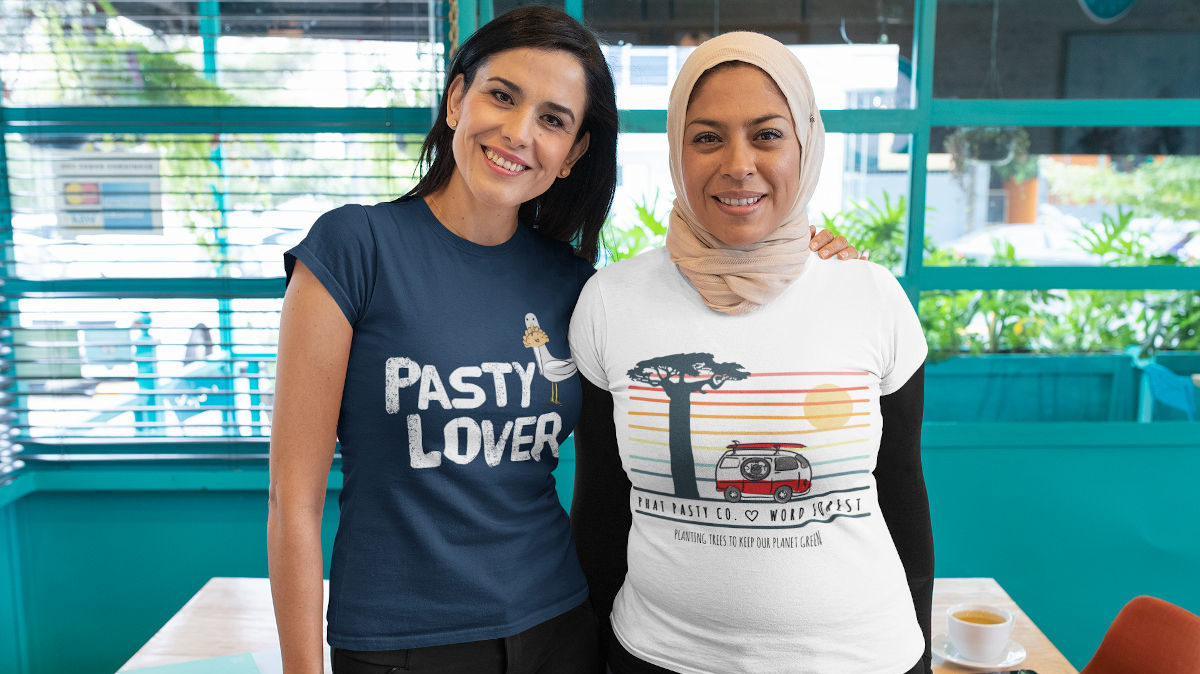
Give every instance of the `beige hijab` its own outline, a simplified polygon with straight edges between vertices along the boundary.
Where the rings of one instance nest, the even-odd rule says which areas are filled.
[[[726,314],[745,314],[772,300],[805,270],[809,255],[809,230],[806,208],[815,190],[824,153],[824,127],[806,71],[800,61],[787,47],[765,35],[749,32],[732,32],[715,37],[698,47],[686,60],[675,82],[669,102],[667,128],[670,151],[670,169],[676,197],[670,219],[666,245],[672,260],[689,279],[709,307]],[[743,246],[729,247],[705,230],[688,201],[683,181],[682,153],[687,106],[696,83],[708,69],[727,61],[740,61],[759,67],[773,79],[787,100],[802,149],[800,186],[793,204],[777,229],[759,242]]]

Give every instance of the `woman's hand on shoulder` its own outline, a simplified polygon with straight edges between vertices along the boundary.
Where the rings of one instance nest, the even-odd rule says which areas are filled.
[[[823,229],[818,233],[814,225],[810,225],[810,250],[815,252],[823,259],[828,259],[836,255],[837,259],[842,260],[861,259],[865,261],[868,257],[868,252],[864,251],[860,254],[858,250],[846,240],[844,236],[835,236],[829,229]]]

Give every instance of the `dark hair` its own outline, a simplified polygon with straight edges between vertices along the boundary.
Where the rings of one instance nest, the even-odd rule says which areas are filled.
[[[469,88],[479,67],[495,54],[515,48],[529,48],[567,52],[575,57],[585,72],[587,90],[587,105],[577,137],[590,132],[588,149],[575,165],[567,178],[557,178],[546,192],[519,206],[518,218],[550,238],[573,244],[576,254],[592,263],[597,259],[600,233],[612,202],[616,185],[616,155],[618,119],[612,76],[595,36],[563,11],[541,6],[529,6],[507,12],[483,26],[461,45],[450,62],[438,115],[422,146],[420,161],[427,170],[416,186],[400,199],[428,196],[447,184],[455,169],[452,147],[453,131],[447,127],[447,89],[459,74],[464,75],[464,86]]]

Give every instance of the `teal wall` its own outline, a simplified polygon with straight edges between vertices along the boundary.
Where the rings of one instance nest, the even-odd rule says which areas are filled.
[[[17,522],[17,546],[4,555],[20,564],[20,585],[28,658],[25,668],[8,659],[9,648],[1,648],[0,671],[17,673],[114,672],[180,608],[211,576],[266,576],[266,470],[258,470],[248,475],[261,485],[257,490],[222,488],[223,475],[206,476],[211,489],[187,484],[182,490],[152,489],[120,490],[120,485],[100,486],[94,491],[37,490],[5,508]],[[327,499],[323,536],[326,551],[331,547],[337,520],[336,490]],[[0,595],[13,590],[7,582]]]
[[[1113,616],[1129,598],[1146,592],[1200,613],[1200,502],[1191,495],[1200,467],[1200,424],[1092,424],[927,424],[925,434],[925,466],[934,518],[938,576],[994,576],[1078,668],[1088,660]],[[106,672],[121,666],[210,576],[265,576],[266,472],[259,467],[239,470],[121,471],[56,471],[38,474],[34,491],[0,508],[0,540],[16,540],[0,561],[0,671],[17,674],[70,671]],[[327,500],[324,534],[326,549],[331,545],[336,516],[336,477]],[[560,481],[560,494],[569,499],[570,479]],[[572,468],[568,451],[561,469],[568,476]],[[28,652],[24,665],[17,654]]]
[[[995,425],[967,435],[951,426],[926,428],[924,460],[933,516],[937,576],[994,577],[1078,669],[1088,661],[1114,616],[1127,601],[1140,593],[1158,596],[1200,615],[1200,500],[1195,495],[1196,476],[1200,474],[1200,424],[1173,424],[1178,433],[1157,444],[1147,444],[1148,429],[1139,436],[1137,424],[1042,425],[1022,424],[1019,436],[1011,430],[1019,425]],[[1036,442],[1039,426],[1048,426],[1043,443]]]
[[[0,549],[5,550],[0,556],[0,655],[0,671],[21,672],[25,645],[21,629],[25,623],[19,611],[23,606],[19,593],[20,589],[20,579],[16,556],[16,533],[15,504],[0,505]],[[4,486],[1,490],[10,488]]]

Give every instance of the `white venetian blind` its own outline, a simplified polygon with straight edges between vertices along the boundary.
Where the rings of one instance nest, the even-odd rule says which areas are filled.
[[[0,146],[0,242],[4,283],[0,309],[0,405],[0,480],[24,462],[167,458],[195,460],[262,454],[269,431],[284,251],[300,240],[318,214],[345,203],[372,203],[393,199],[413,185],[417,152],[443,77],[445,20],[442,2],[314,0],[282,2],[8,0],[0,3],[0,80],[4,92]]]

